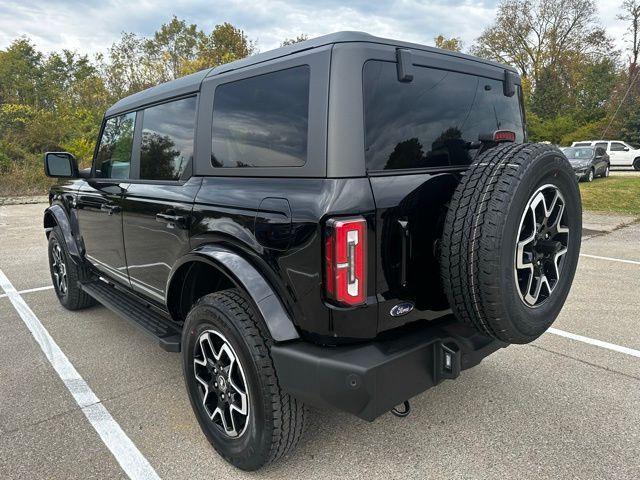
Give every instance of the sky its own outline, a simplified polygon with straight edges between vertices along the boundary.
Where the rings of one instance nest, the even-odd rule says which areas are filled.
[[[0,49],[7,47],[16,37],[29,36],[40,51],[49,52],[65,48],[85,54],[105,53],[124,31],[146,36],[150,35],[175,15],[209,32],[218,23],[229,22],[245,31],[249,39],[256,41],[259,51],[266,51],[279,46],[281,40],[303,34],[313,37],[341,30],[357,30],[380,36],[432,45],[434,36],[461,37],[466,49],[494,19],[497,0],[438,0],[428,1],[406,0],[357,0],[349,1],[327,0],[140,0],[0,0]],[[624,24],[616,18],[622,0],[596,0],[601,21],[620,49],[624,48]]]

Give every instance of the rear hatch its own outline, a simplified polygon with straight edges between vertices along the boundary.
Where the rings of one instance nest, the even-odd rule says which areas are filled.
[[[441,284],[439,266],[439,241],[448,204],[462,174],[478,151],[480,138],[490,138],[497,130],[513,132],[516,142],[525,141],[525,133],[520,88],[517,84],[513,95],[504,84],[505,78],[516,78],[496,66],[494,79],[467,73],[412,65],[412,80],[403,82],[395,62],[371,60],[365,63],[363,74],[366,166],[376,206],[376,291],[379,303],[379,332],[419,319],[436,319],[450,312]]]

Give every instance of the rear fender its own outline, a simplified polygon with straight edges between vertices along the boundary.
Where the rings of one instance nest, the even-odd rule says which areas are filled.
[[[279,298],[273,289],[258,270],[240,255],[226,248],[215,245],[201,245],[182,258],[173,268],[167,285],[166,298],[168,297],[174,274],[187,262],[199,261],[204,262],[220,270],[234,285],[247,293],[264,320],[272,338],[277,342],[299,339],[298,333],[290,316],[285,309]]]

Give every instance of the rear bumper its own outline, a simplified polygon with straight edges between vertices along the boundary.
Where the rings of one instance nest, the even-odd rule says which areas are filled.
[[[476,366],[484,357],[507,345],[482,335],[468,327],[455,322],[451,315],[445,320],[419,328],[414,326],[386,339],[347,346],[323,347],[300,341],[272,346],[272,353],[281,386],[289,393],[312,406],[321,407],[332,407],[371,421],[406,400],[447,379],[457,378],[461,370]]]

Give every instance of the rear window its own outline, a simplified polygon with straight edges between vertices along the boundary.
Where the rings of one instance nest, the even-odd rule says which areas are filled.
[[[211,163],[213,167],[271,167],[282,166],[293,167],[305,165],[307,150],[310,70],[308,66],[301,66],[224,84],[216,88],[213,108],[212,151]]]
[[[363,74],[365,127],[365,154],[368,171],[423,168],[469,165],[477,150],[469,148],[469,142],[476,142],[480,135],[490,135],[496,130],[509,130],[516,133],[516,142],[524,142],[524,130],[518,94],[508,97],[503,94],[503,86],[501,81],[454,72],[422,67],[415,67],[413,81],[407,83],[398,81],[396,63],[369,60],[365,65]]]

